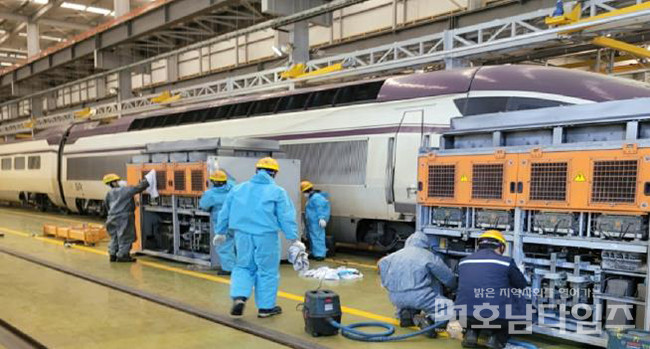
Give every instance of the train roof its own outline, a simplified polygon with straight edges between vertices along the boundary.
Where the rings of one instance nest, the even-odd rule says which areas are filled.
[[[598,102],[627,99],[642,97],[650,97],[650,87],[646,84],[637,81],[577,70],[544,66],[526,65],[500,65],[458,69],[421,74],[415,74],[391,78],[385,81],[378,95],[377,101],[386,101],[478,91],[525,91],[563,95]]]
[[[501,65],[457,69],[366,80],[306,88],[296,90],[253,95],[145,112],[135,116],[127,116],[105,126],[93,121],[73,126],[67,141],[72,142],[79,138],[97,135],[212,121],[221,119],[253,116],[362,103],[383,102],[466,93],[474,91],[526,91],[562,95],[597,102],[645,97],[650,97],[650,86],[637,81],[570,69],[530,65]],[[62,132],[57,129],[40,132],[35,138],[47,139],[50,144],[59,142]]]

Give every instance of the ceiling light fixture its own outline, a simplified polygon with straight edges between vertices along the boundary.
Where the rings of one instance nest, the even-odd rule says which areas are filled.
[[[40,35],[39,38],[43,40],[55,41],[60,42],[64,41],[64,39],[62,38],[45,35]],[[23,32],[20,32],[18,35],[22,37],[27,37],[27,33]]]
[[[60,7],[73,10],[80,11],[88,12],[105,16],[113,15],[114,17],[114,13],[112,10],[104,8],[92,6],[89,6],[82,4],[67,2],[63,2]]]

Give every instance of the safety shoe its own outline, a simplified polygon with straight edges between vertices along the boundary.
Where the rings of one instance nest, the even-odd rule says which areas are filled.
[[[274,308],[268,309],[259,309],[258,314],[258,318],[266,318],[277,315],[282,314],[282,308],[279,306],[275,306]]]
[[[435,323],[434,319],[432,317],[422,314],[418,314],[413,317],[413,321],[416,326],[422,330],[431,326]],[[426,336],[430,338],[436,338],[437,336],[437,332],[435,328],[432,329],[426,333]]]
[[[218,269],[220,270],[217,270],[217,275],[224,276],[230,276],[232,272],[221,269]]]
[[[109,262],[116,262],[117,260],[117,256],[115,255],[109,255]]]
[[[309,258],[315,261],[324,261],[325,259],[325,257],[318,257],[313,255],[309,255]]]
[[[117,256],[116,258],[116,262],[127,263],[131,263],[136,262],[136,259],[131,257],[131,256],[128,255],[123,257]]]
[[[413,318],[415,314],[415,310],[411,309],[401,309],[399,313],[399,314],[400,327],[410,327],[415,325],[413,321]]]
[[[498,338],[497,335],[493,334],[494,335],[490,335],[485,345],[487,348],[494,349],[501,349],[505,348],[505,343],[501,343]]]
[[[234,299],[233,304],[230,311],[230,315],[237,318],[243,316],[244,309],[245,307],[246,301],[245,299],[237,298],[238,299]]]
[[[467,348],[476,348],[478,345],[478,331],[468,328],[465,333],[462,343],[462,347]]]

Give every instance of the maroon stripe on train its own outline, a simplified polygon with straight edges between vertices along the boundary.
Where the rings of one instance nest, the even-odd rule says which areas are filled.
[[[431,126],[420,127],[418,126],[402,126],[401,128],[398,126],[390,126],[386,127],[382,127],[370,129],[359,129],[345,130],[327,131],[306,133],[274,136],[262,136],[258,138],[274,140],[289,140],[313,138],[324,138],[362,135],[375,134],[395,133],[399,131],[401,133],[419,133],[423,131],[426,133],[437,132],[441,132],[449,130],[449,127]]]
[[[96,153],[110,151],[110,152],[127,151],[137,151],[144,150],[146,146],[132,146],[134,147],[113,148],[97,149],[89,150],[64,152],[63,156],[81,154]],[[153,142],[151,143],[155,143],[157,142]]]

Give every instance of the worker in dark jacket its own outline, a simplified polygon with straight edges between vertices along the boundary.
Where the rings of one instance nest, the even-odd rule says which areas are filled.
[[[495,230],[490,230],[482,234],[478,240],[478,251],[460,261],[458,268],[459,274],[459,284],[456,302],[456,306],[461,309],[461,317],[466,318],[466,331],[462,347],[477,347],[479,329],[485,329],[491,331],[486,345],[490,348],[504,348],[508,339],[508,321],[510,316],[523,316],[525,309],[525,302],[522,291],[527,287],[526,279],[515,263],[513,259],[502,255],[506,248],[506,240],[500,232]],[[498,312],[497,318],[489,322],[489,326],[498,326],[498,328],[485,328],[486,323],[479,319],[490,319],[495,316],[493,311]],[[465,308],[467,313],[462,314]]]
[[[106,223],[106,229],[110,237],[108,248],[110,262],[134,262],[135,260],[130,256],[130,252],[132,245],[136,238],[135,227],[135,203],[134,196],[146,190],[149,186],[149,182],[145,178],[137,185],[132,187],[120,185],[121,177],[116,174],[108,174],[103,177],[103,182],[111,188],[107,194],[105,200],[105,205],[108,213]]]

